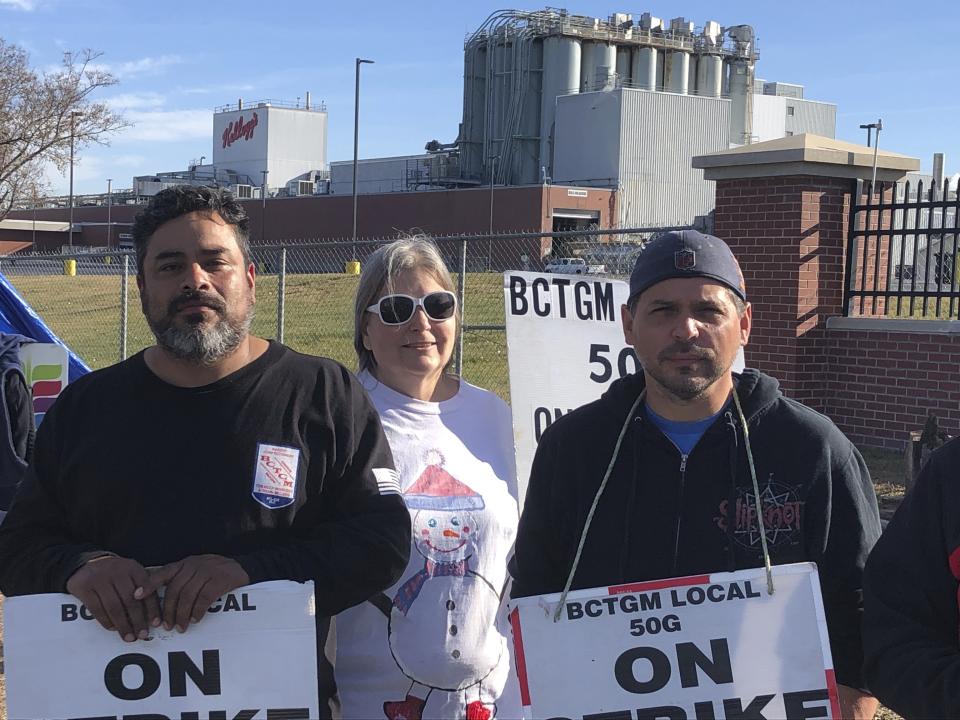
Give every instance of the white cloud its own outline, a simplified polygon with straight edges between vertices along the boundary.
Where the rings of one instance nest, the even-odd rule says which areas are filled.
[[[212,112],[207,109],[198,109],[194,110],[167,110],[146,111],[132,110],[126,114],[126,118],[133,123],[132,127],[124,132],[116,138],[117,142],[129,141],[172,142],[199,139],[209,140],[212,136]]]
[[[150,56],[124,62],[114,63],[102,62],[103,56],[98,57],[98,61],[92,62],[87,65],[87,70],[97,70],[110,73],[119,79],[126,80],[137,77],[148,76],[154,76],[162,74],[167,68],[184,63],[185,59],[178,55],[163,55],[155,57]],[[44,70],[48,75],[63,70],[63,64],[49,63]],[[75,60],[80,60],[82,56],[78,53],[74,53]],[[63,52],[71,52],[69,49]]]
[[[132,110],[144,108],[149,108],[154,109],[162,107],[166,103],[166,98],[161,94],[154,92],[145,92],[143,93],[129,93],[116,95],[105,99],[105,102],[117,110]]]
[[[186,61],[179,55],[165,55],[157,57],[146,57],[135,60],[107,66],[118,78],[128,78],[136,76],[160,74],[165,68],[180,64]]]
[[[254,85],[244,84],[237,84],[235,85],[222,85],[214,87],[201,87],[185,88],[180,91],[187,95],[203,95],[215,93],[221,94],[225,93],[248,92],[254,89]]]
[[[37,7],[39,3],[39,0],[0,0],[0,7],[7,7],[24,11],[31,11]]]

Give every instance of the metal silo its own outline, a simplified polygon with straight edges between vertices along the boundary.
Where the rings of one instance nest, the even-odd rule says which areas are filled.
[[[580,92],[605,89],[611,86],[611,79],[616,70],[616,45],[604,42],[583,41],[582,46],[580,81]]]
[[[681,51],[673,51],[665,53],[664,74],[664,78],[667,91],[682,94],[687,94],[688,88],[690,57],[689,53]]]
[[[631,68],[631,50],[629,46],[616,46],[616,67],[617,81],[618,85],[632,87]]]
[[[657,78],[658,50],[652,47],[640,47],[633,50],[631,75],[634,87],[647,90],[657,90],[658,83]]]
[[[698,64],[697,87],[697,94],[712,97],[720,97],[722,92],[724,66],[722,58],[717,55],[701,55]]]
[[[581,44],[579,40],[571,37],[555,35],[543,38],[543,73],[540,118],[540,140],[539,161],[541,166],[547,167],[548,174],[553,175],[552,150],[553,125],[555,118],[557,96],[576,93],[580,90]]]
[[[513,124],[514,141],[515,145],[513,162],[514,172],[514,182],[521,184],[535,184],[540,181],[542,165],[540,151],[541,126],[540,119],[543,96],[542,90],[543,74],[541,70],[544,60],[542,39],[536,38],[531,32],[520,32],[515,39],[516,61],[514,100],[520,107],[520,114]]]
[[[485,130],[487,61],[487,50],[481,41],[475,40],[466,44],[464,55],[464,84],[463,117],[460,136],[461,171],[465,178],[480,178],[484,164],[483,153]]]

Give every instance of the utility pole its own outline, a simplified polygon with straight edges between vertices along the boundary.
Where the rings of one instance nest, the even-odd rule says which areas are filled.
[[[77,111],[70,112],[70,146],[69,169],[69,217],[68,240],[68,245],[72,251],[73,245],[74,196],[74,159],[75,137],[75,124],[76,118],[82,116],[82,112]]]
[[[355,58],[355,102],[354,135],[353,174],[352,186],[353,206],[352,237],[352,262],[357,260],[356,246],[357,236],[357,177],[358,155],[359,121],[360,66],[363,64],[373,64],[374,61],[367,59]]]
[[[261,170],[262,177],[261,194],[262,201],[261,220],[261,243],[265,243],[265,219],[266,211],[267,187],[267,177],[269,173],[269,170]]]
[[[111,221],[112,199],[112,179],[108,178],[107,181],[107,203],[108,201],[107,210],[107,223],[108,231],[107,246],[108,248],[112,246],[112,226]]]

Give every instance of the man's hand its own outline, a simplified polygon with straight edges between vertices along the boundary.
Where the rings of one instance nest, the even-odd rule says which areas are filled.
[[[88,561],[67,580],[66,590],[81,601],[105,629],[117,631],[125,642],[148,638],[150,628],[160,625],[160,608],[155,592],[144,593],[142,587],[151,580],[148,571],[134,560],[115,556],[105,556]]]
[[[136,599],[154,597],[157,589],[166,585],[162,617],[164,626],[168,631],[176,627],[179,632],[185,632],[191,622],[199,622],[216,599],[238,587],[249,584],[249,577],[240,564],[233,559],[217,555],[200,555],[188,557],[149,572],[149,579],[136,592]]]
[[[838,692],[843,720],[872,720],[879,706],[878,700],[872,696],[854,688],[838,684]]]

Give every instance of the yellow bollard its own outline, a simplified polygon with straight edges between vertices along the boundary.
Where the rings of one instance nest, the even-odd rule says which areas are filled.
[[[352,260],[346,262],[345,269],[346,274],[353,275],[359,275],[361,271],[360,261]]]
[[[68,259],[64,261],[64,275],[72,277],[76,276],[77,262],[75,259]]]

